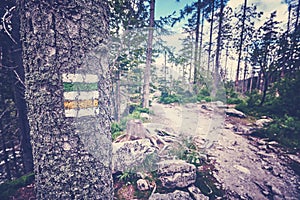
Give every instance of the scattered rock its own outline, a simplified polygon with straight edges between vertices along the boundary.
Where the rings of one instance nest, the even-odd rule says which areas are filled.
[[[271,187],[272,191],[275,195],[282,196],[282,192],[277,188],[273,186]]]
[[[139,179],[137,182],[137,186],[138,190],[142,191],[146,191],[150,189],[150,185],[148,181],[144,179]]]
[[[129,141],[117,143],[113,143],[112,162],[112,167],[113,173],[117,172],[118,171],[128,171],[129,169],[138,168],[143,162],[147,156],[152,154],[156,152],[156,149],[150,141],[149,139],[138,139],[140,140]]]
[[[175,188],[177,187],[182,188],[186,187],[191,184],[195,183],[196,177],[196,168],[194,165],[184,162],[186,161],[180,160],[167,160],[158,163],[158,173],[159,179],[162,183],[163,187],[170,188]]]
[[[189,194],[189,193],[177,190],[176,189],[173,193],[169,193],[165,194],[154,193],[154,194],[150,196],[149,200],[192,200],[192,199]]]
[[[209,111],[213,111],[213,108],[205,104],[204,104],[200,106],[202,107],[201,108]]]
[[[150,115],[147,113],[142,113],[141,112],[140,117],[144,119],[149,120],[151,119]]]
[[[269,143],[268,141],[268,145],[278,145],[278,142],[274,141],[270,141]]]
[[[266,165],[262,167],[265,169],[270,171],[274,168],[272,166]]]
[[[251,173],[249,169],[245,167],[238,165],[234,165],[234,169],[235,168],[244,173],[250,175]]]
[[[300,160],[299,156],[291,154],[289,154],[288,157],[292,160],[299,163],[300,165]]]
[[[235,127],[235,125],[229,123],[225,123],[224,127],[225,129],[229,129],[233,130]]]
[[[263,128],[264,125],[268,125],[267,124],[272,122],[274,120],[270,118],[261,118],[263,119],[256,120],[255,125],[259,128]]]
[[[268,196],[269,196],[270,193],[268,192],[270,191],[264,190],[262,192],[263,195]]]
[[[209,200],[209,197],[208,197],[201,193],[201,190],[197,187],[193,185],[189,187],[188,186],[188,190],[192,196],[195,200]]]
[[[217,101],[213,103],[219,108],[229,109],[228,108],[229,106],[220,101]]]
[[[226,109],[225,112],[227,115],[241,118],[246,118],[246,115],[244,113],[233,108],[229,108],[231,109]]]

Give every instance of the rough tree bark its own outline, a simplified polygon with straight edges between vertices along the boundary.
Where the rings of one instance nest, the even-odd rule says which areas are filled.
[[[18,5],[21,18],[21,36],[23,52],[23,62],[25,70],[26,98],[28,109],[28,116],[30,128],[31,142],[33,147],[34,169],[36,185],[36,194],[38,199],[113,199],[112,177],[111,170],[111,149],[110,120],[111,112],[110,107],[111,79],[106,58],[107,53],[106,44],[108,32],[108,18],[106,12],[107,6],[105,1],[97,0],[72,0],[64,1],[58,0],[48,1],[38,0],[32,1],[18,0]],[[67,113],[66,90],[63,83],[64,77],[79,77],[76,81],[83,79],[83,85],[92,81],[87,79],[91,77],[97,80],[94,103],[93,105],[99,105],[95,112],[89,115],[79,115],[85,105],[80,103],[79,98],[83,97],[84,92],[78,91],[75,101],[76,108],[74,116]]]

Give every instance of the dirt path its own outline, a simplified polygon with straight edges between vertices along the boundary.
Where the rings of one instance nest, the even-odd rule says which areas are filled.
[[[216,106],[210,105],[204,110],[202,104],[189,104],[185,106],[171,105],[165,105],[154,103],[152,107],[154,115],[151,121],[160,125],[166,128],[172,127],[174,133],[180,134],[184,136],[199,136],[207,141],[206,149],[210,160],[215,167],[213,174],[226,190],[230,191],[231,195],[230,199],[252,199],[256,200],[281,199],[300,199],[300,190],[299,177],[290,168],[288,164],[288,157],[283,151],[276,147],[276,142],[268,142],[252,137],[248,137],[236,134],[233,130],[224,128],[224,123],[228,124],[222,109],[218,109]]]

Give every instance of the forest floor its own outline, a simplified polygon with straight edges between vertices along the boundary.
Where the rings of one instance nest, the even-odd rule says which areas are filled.
[[[208,156],[208,161],[214,166],[213,175],[228,193],[229,199],[257,199],[261,200],[268,199],[300,199],[300,185],[299,170],[300,164],[299,153],[290,153],[282,148],[275,141],[271,141],[266,138],[258,138],[253,136],[246,130],[251,130],[255,122],[248,119],[242,119],[235,117],[229,117],[224,114],[224,108],[219,107],[214,104],[196,104],[176,105],[178,104],[166,105],[155,102],[152,105],[153,116],[150,122],[170,129],[175,133],[179,134],[183,137],[198,136],[206,143],[205,150]]]
[[[207,156],[207,161],[212,166],[212,175],[225,191],[227,199],[268,200],[277,200],[281,199],[294,200],[300,199],[300,159],[299,152],[291,152],[281,147],[277,143],[266,138],[259,138],[255,137],[249,132],[254,126],[254,120],[249,118],[243,119],[235,117],[229,117],[224,114],[224,108],[220,108],[217,104],[211,103],[199,104],[201,103],[192,103],[184,105],[173,104],[165,105],[153,101],[151,108],[151,118],[148,122],[143,124],[147,127],[158,127],[178,135],[183,139],[193,138],[197,138],[200,145],[204,146],[204,152]],[[33,199],[33,184],[20,189],[13,199]],[[28,194],[31,198],[27,198]]]

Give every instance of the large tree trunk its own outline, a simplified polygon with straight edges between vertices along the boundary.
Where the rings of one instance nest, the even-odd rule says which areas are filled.
[[[247,0],[245,0],[244,3],[243,13],[242,24],[240,36],[240,40],[238,54],[238,62],[236,74],[235,84],[236,92],[238,89],[239,76],[241,60],[242,52],[244,34],[246,15],[247,4]]]
[[[113,199],[113,194],[111,168],[111,147],[110,120],[111,113],[110,106],[110,97],[111,79],[108,68],[106,43],[108,31],[107,3],[100,0],[45,1],[41,0],[32,1],[18,0],[18,5],[20,9],[21,23],[21,38],[23,50],[23,62],[25,70],[26,98],[28,109],[28,115],[33,152],[37,199]]]
[[[143,107],[145,108],[149,108],[149,104],[150,86],[150,74],[152,55],[152,47],[154,27],[154,22],[155,4],[155,0],[151,0],[150,3],[150,15],[149,28],[147,46],[146,65],[144,71],[144,78],[143,97]]]

